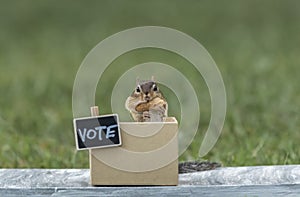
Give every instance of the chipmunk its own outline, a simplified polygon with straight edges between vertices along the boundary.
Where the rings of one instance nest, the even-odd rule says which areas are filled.
[[[144,81],[136,80],[137,85],[135,89],[131,95],[127,99],[125,103],[126,108],[131,114],[134,120],[138,122],[159,122],[163,121],[163,117],[167,117],[168,104],[162,93],[160,91],[152,76],[151,80]]]
[[[168,104],[162,93],[160,91],[153,77],[148,81],[139,81],[137,78],[137,84],[136,88],[133,92],[127,99],[125,103],[125,107],[131,114],[134,120],[140,122],[152,122],[163,121],[163,117],[167,117]],[[188,173],[200,171],[212,170],[222,166],[220,163],[205,161],[189,161],[187,162],[183,162],[179,163],[178,167],[178,171],[180,174],[184,173]]]

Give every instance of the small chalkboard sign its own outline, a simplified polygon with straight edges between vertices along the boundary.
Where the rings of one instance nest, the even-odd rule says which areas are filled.
[[[76,146],[78,150],[109,147],[116,146],[121,146],[121,139],[119,122],[117,114],[112,114],[110,115],[98,116],[92,117],[80,118],[74,119],[74,127],[76,143]]]

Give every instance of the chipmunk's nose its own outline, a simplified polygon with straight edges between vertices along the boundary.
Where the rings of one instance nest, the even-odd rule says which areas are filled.
[[[149,93],[150,92],[145,92],[145,100],[148,101],[150,100]]]

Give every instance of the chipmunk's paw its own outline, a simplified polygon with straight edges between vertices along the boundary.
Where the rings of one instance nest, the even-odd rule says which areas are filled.
[[[149,111],[144,111],[143,114],[143,122],[150,122],[151,120]]]
[[[165,112],[166,109],[161,105],[156,105],[152,106],[149,110],[150,115],[151,119],[151,122],[162,122],[163,120],[163,119]]]
[[[151,111],[155,113],[163,115],[164,114],[166,110],[165,106],[161,105],[155,105],[151,107],[150,107],[149,111]]]

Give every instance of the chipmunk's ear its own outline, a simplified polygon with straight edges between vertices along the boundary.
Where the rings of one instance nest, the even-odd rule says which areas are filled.
[[[151,81],[155,82],[155,77],[153,76],[151,76]]]
[[[138,76],[136,79],[136,86],[138,86],[140,84],[140,80]]]

